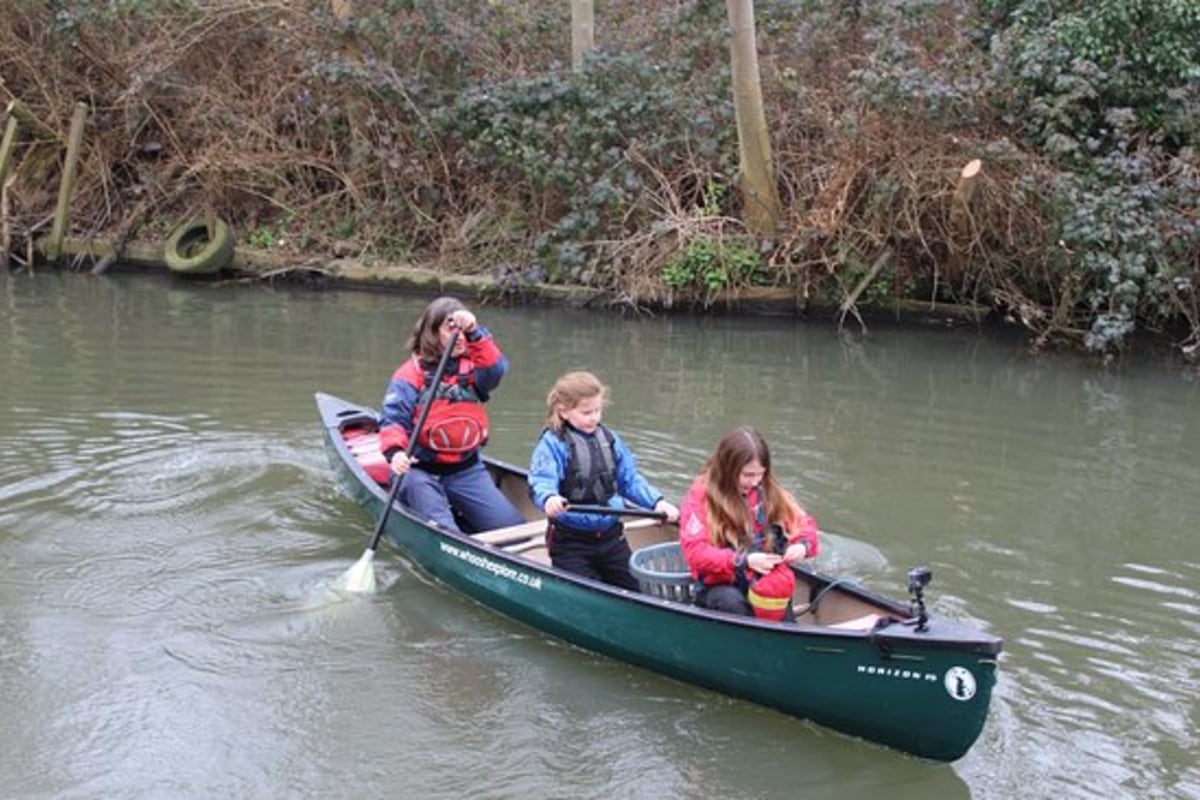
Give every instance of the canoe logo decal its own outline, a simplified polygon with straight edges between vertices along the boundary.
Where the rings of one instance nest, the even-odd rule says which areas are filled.
[[[977,688],[976,682],[972,673],[964,667],[957,666],[949,668],[944,677],[943,683],[948,693],[953,699],[961,701],[969,701],[975,696]]]
[[[530,575],[503,563],[492,560],[467,549],[460,548],[446,542],[439,542],[441,551],[494,574],[497,576],[537,590],[542,589],[542,579],[538,576]]]
[[[888,667],[873,665],[860,665],[856,668],[858,673],[879,677],[929,682],[936,683],[938,679],[937,673],[917,670],[912,668]]]

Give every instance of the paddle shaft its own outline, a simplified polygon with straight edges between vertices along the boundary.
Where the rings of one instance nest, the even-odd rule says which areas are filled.
[[[667,517],[665,512],[633,508],[617,508],[608,506],[579,504],[569,503],[566,510],[573,513],[581,513],[649,518],[655,518],[665,522]]]
[[[376,550],[384,532],[387,520],[394,505],[398,498],[403,481],[403,475],[394,475],[393,484],[387,501],[378,521],[367,550],[372,553]],[[460,334],[456,329],[446,345],[444,352],[432,379],[432,385],[435,391],[443,376],[447,365]],[[430,400],[425,403],[411,432],[408,447],[405,453],[406,457],[410,455],[425,423],[433,400],[432,395]]]

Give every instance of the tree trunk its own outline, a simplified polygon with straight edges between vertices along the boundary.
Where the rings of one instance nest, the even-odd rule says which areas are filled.
[[[571,27],[572,61],[573,67],[577,70],[581,68],[586,54],[594,48],[594,7],[593,0],[571,0]]]
[[[757,55],[753,0],[727,0],[727,9],[732,32],[731,57],[733,92],[739,144],[739,185],[744,207],[744,221],[751,230],[761,235],[770,236],[775,234],[781,215],[781,205],[777,189],[772,155],[761,90]]]

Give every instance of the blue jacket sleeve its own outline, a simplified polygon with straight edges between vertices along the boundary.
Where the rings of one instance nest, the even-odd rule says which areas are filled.
[[[652,509],[663,498],[663,494],[651,485],[638,470],[635,458],[620,436],[613,431],[617,490],[620,495],[637,505]]]
[[[399,424],[407,430],[411,430],[413,423],[413,412],[418,395],[416,388],[411,383],[399,378],[393,378],[389,383],[385,393],[382,412],[383,421],[388,424]]]
[[[542,509],[547,499],[558,493],[567,467],[567,451],[560,441],[551,433],[547,431],[542,434],[532,454],[528,478],[531,499],[538,509]]]
[[[414,423],[413,413],[418,396],[418,389],[400,375],[402,371],[398,370],[389,383],[384,396],[381,418],[381,431],[380,446],[386,457],[390,451],[409,448],[409,439]]]

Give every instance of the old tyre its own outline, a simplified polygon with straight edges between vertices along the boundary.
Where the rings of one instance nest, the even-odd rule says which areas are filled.
[[[211,221],[199,219],[186,222],[174,231],[165,245],[164,259],[168,268],[176,273],[199,274],[214,273],[228,266],[232,259],[234,244],[232,233],[227,223],[215,218]]]

